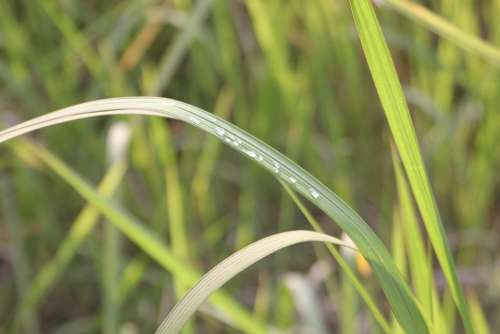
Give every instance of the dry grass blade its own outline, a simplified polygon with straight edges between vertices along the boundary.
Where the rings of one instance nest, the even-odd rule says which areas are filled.
[[[295,244],[315,241],[329,243],[349,247],[349,245],[338,239],[326,234],[310,231],[289,231],[270,236],[257,241],[236,252],[221,262],[204,275],[200,280],[169,313],[157,330],[155,334],[171,334],[178,333],[182,328],[186,322],[196,311],[199,307],[209,296],[213,292],[239,273],[265,257],[279,250]]]

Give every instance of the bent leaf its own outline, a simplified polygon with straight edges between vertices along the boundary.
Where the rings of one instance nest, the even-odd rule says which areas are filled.
[[[261,239],[251,244],[236,252],[218,264],[203,276],[200,280],[182,299],[169,313],[157,330],[155,334],[169,334],[178,333],[182,328],[186,322],[196,311],[199,307],[209,296],[212,293],[232,278],[252,265],[267,256],[286,247],[300,243],[316,241],[349,247],[342,241],[326,234],[311,231],[299,230],[280,233]]]
[[[0,143],[40,128],[73,120],[106,115],[129,114],[140,114],[172,118],[184,121],[216,136],[225,143],[244,154],[292,186],[293,189],[302,194],[321,209],[347,233],[370,264],[389,302],[396,317],[406,331],[410,333],[428,333],[427,323],[411,291],[399,272],[385,246],[365,221],[350,207],[328,188],[306,171],[280,153],[251,135],[226,121],[191,105],[171,99],[154,97],[130,97],[99,100],[65,108],[20,124],[0,132]],[[105,206],[109,220],[124,217],[119,212],[104,204],[100,198],[96,206],[102,210]]]

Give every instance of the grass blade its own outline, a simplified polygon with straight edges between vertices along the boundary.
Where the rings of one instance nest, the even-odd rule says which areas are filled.
[[[475,293],[471,293],[467,296],[471,307],[472,319],[474,326],[478,334],[490,334],[491,332],[486,317],[479,301],[478,297]]]
[[[0,192],[2,196],[3,221],[5,222],[5,228],[9,236],[12,240],[13,265],[16,288],[16,293],[21,301],[29,294],[29,269],[30,265],[27,259],[26,252],[27,244],[23,240],[23,229],[26,226],[19,221],[15,211],[16,205],[13,200],[14,194],[10,180],[5,176],[0,176]],[[16,332],[20,330],[36,334],[40,332],[37,310],[33,308],[26,310],[23,322],[16,328]]]
[[[42,161],[48,166],[60,177],[73,187],[83,197],[98,210],[123,233],[161,266],[172,273],[175,277],[187,285],[194,284],[200,276],[196,271],[183,261],[175,257],[168,247],[167,247],[147,229],[133,217],[122,210],[105,197],[96,192],[93,187],[72,170],[60,160],[42,147],[37,145],[32,145],[28,147],[31,154],[35,156]],[[259,333],[265,333],[264,325],[251,316],[249,312],[237,302],[229,295],[219,290],[211,297],[210,301],[232,320],[236,327],[245,331],[253,331]]]
[[[197,162],[195,172],[192,181],[191,189],[196,206],[199,208],[200,214],[205,219],[210,218],[210,209],[211,207],[209,189],[217,162],[219,158],[222,145],[220,141],[215,138],[211,137],[206,139]],[[226,88],[222,90],[220,95],[217,100],[214,110],[215,114],[226,120],[232,110],[234,97],[232,90]]]
[[[99,214],[96,209],[88,204],[80,213],[72,225],[68,233],[68,237],[62,242],[52,260],[43,266],[31,283],[18,309],[16,322],[21,323],[25,322],[25,315],[30,313],[30,310],[35,307],[45,295],[50,288],[56,283],[60,275],[64,270],[75,254],[78,248],[91,232],[97,223]],[[127,169],[127,165],[123,160],[113,165],[106,174],[98,188],[98,192],[104,196],[108,197],[115,191],[123,177]],[[19,149],[26,150],[20,146]]]
[[[377,304],[375,302],[356,275],[348,262],[344,258],[337,249],[330,244],[325,244],[331,254],[338,263],[354,288],[364,301],[382,330],[386,333],[390,333],[391,331],[390,326],[378,308]],[[320,225],[294,191],[285,183],[280,182],[302,214],[313,228],[317,232],[324,233]]]
[[[408,177],[413,192],[438,259],[450,288],[455,302],[460,313],[467,333],[474,333],[471,324],[469,310],[461,287],[459,283],[454,263],[442,223],[424,166],[413,125],[405,98],[388,48],[374,10],[370,0],[350,0],[351,6],[354,18],[364,52],[378,93],[392,133]]]
[[[395,173],[398,197],[398,213],[399,221],[402,226],[402,231],[407,243],[412,245],[412,250],[408,252],[409,264],[408,270],[413,280],[417,299],[421,302],[423,310],[430,316],[432,311],[431,295],[430,292],[432,288],[432,268],[428,266],[428,261],[422,236],[418,224],[416,213],[414,209],[410,192],[397,154],[393,151],[393,165]]]
[[[251,244],[236,252],[221,262],[204,275],[200,280],[169,313],[157,330],[155,334],[172,334],[180,332],[185,323],[194,313],[203,302],[207,299],[209,295],[215,291],[236,275],[255,263],[267,256],[277,251],[292,245],[305,242],[318,241],[339,245],[348,246],[347,244],[340,240],[325,234],[311,231],[290,231],[273,235],[259,240]]]
[[[104,222],[103,230],[102,261],[102,292],[103,296],[102,311],[102,332],[111,334],[118,333],[119,319],[119,307],[117,303],[118,285],[122,259],[122,237],[117,228],[112,224],[108,222]],[[131,134],[131,130],[126,122],[116,122],[111,125],[108,133],[107,142],[107,158],[110,166],[118,162],[126,159],[128,146]],[[121,196],[118,190],[116,195]]]
[[[205,18],[208,16],[212,8],[213,0],[199,0],[189,19],[181,33],[176,38],[172,45],[162,58],[158,69],[158,77],[154,85],[148,92],[154,95],[160,95],[169,84],[188,47],[199,31]]]
[[[408,286],[402,278],[389,253],[382,242],[364,220],[350,207],[328,188],[310,174],[280,153],[234,125],[191,105],[170,99],[151,97],[128,97],[93,101],[66,108],[28,121],[0,132],[0,143],[4,141],[40,128],[73,120],[98,116],[122,114],[140,114],[172,118],[182,120],[218,137],[226,143],[252,159],[290,185],[297,191],[305,196],[334,220],[350,237],[370,264],[389,302],[396,317],[408,333],[428,333],[428,326]],[[159,262],[178,272],[187,279],[193,279],[193,274],[187,275],[182,264],[172,257],[168,250],[130,217],[101,197],[96,195],[92,188],[72,173],[66,170],[62,176],[86,198],[95,205],[126,234]]]
[[[421,24],[438,35],[450,41],[456,46],[465,50],[477,56],[482,57],[496,66],[500,66],[500,51],[496,47],[481,39],[475,36],[465,32],[436,14],[424,7],[412,1],[400,0],[382,0],[383,4],[387,5],[391,8],[411,19]]]

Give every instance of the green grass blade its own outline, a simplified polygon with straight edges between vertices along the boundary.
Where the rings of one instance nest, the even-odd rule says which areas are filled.
[[[152,140],[161,162],[164,167],[166,201],[166,205],[169,222],[170,242],[174,255],[181,259],[188,260],[189,256],[189,251],[186,222],[184,211],[184,192],[181,184],[176,155],[171,138],[169,127],[164,124],[161,119],[153,119],[151,123],[151,128]],[[177,294],[183,295],[186,289],[178,282],[175,283]]]
[[[4,141],[40,128],[73,120],[98,116],[120,114],[138,114],[174,118],[184,121],[218,137],[229,145],[252,159],[294,188],[326,213],[349,235],[371,266],[389,302],[396,317],[408,333],[428,333],[428,326],[408,286],[402,278],[389,253],[382,242],[364,220],[350,207],[328,188],[306,171],[280,153],[234,125],[191,105],[170,99],[150,97],[129,97],[94,101],[63,109],[20,124],[0,132],[0,142]],[[97,196],[93,190],[74,175],[66,171],[65,177],[87,200],[91,201],[130,238],[161,263],[167,265],[173,270],[183,272],[178,263],[165,247],[150,235],[130,217],[101,197]],[[165,253],[161,258],[159,253]],[[165,262],[165,255],[169,260]]]
[[[141,280],[149,265],[149,260],[144,254],[140,254],[128,262],[122,272],[122,276],[117,288],[118,290],[117,299],[116,304],[121,305],[126,301],[130,294],[137,286]]]
[[[30,313],[30,310],[36,307],[52,286],[57,283],[59,277],[76,253],[77,249],[90,234],[98,221],[99,214],[97,210],[88,204],[79,214],[68,232],[68,236],[60,245],[51,261],[44,265],[36,275],[26,292],[25,296],[18,307],[16,322],[21,323],[25,321],[25,315]],[[123,160],[114,164],[106,174],[98,188],[98,192],[104,196],[108,197],[113,193],[120,183],[127,169],[127,165]],[[26,146],[24,145],[16,145],[20,149],[26,152]]]
[[[477,56],[482,57],[496,66],[500,66],[500,50],[494,46],[483,40],[462,30],[426,8],[412,1],[402,0],[382,0],[383,4],[387,4],[391,8],[411,19],[421,24],[441,37],[447,39],[456,46],[465,50]]]
[[[169,313],[156,331],[157,334],[172,334],[180,332],[185,323],[196,311],[199,307],[208,297],[212,293],[222,286],[232,278],[253,264],[273,253],[286,247],[300,243],[307,242],[317,241],[339,245],[350,246],[338,239],[325,234],[311,231],[301,231],[297,230],[275,234],[257,241],[236,252],[218,264],[203,276],[200,280]]]
[[[401,220],[396,211],[394,215],[394,222],[392,228],[392,253],[396,263],[398,267],[406,279],[407,268],[405,247],[405,243],[401,224]],[[393,318],[392,325],[392,334],[405,334],[399,323]],[[423,311],[425,312],[425,308]]]
[[[392,155],[397,188],[398,198],[398,213],[399,219],[407,244],[411,244],[412,250],[408,252],[409,264],[408,270],[413,280],[414,284],[416,297],[421,303],[423,310],[430,316],[432,313],[432,305],[430,292],[432,289],[432,269],[428,264],[428,260],[423,239],[420,231],[409,188],[397,154],[394,151]]]
[[[70,16],[63,13],[58,6],[57,2],[42,0],[38,4],[47,14],[49,18],[57,27],[68,43],[78,56],[79,56],[83,63],[96,78],[102,78],[102,72],[101,61],[98,55],[94,53],[88,42],[82,34],[80,33],[71,20]]]
[[[5,175],[0,178],[0,193],[2,197],[2,202],[3,220],[5,229],[12,241],[12,262],[14,274],[16,291],[17,296],[21,300],[25,299],[29,294],[29,285],[30,265],[26,255],[27,243],[23,241],[24,230],[25,224],[21,224],[16,214],[16,206],[14,202],[15,194],[10,181]],[[14,332],[20,332],[20,330],[36,334],[40,332],[37,310],[33,307],[25,311],[24,321],[14,325]]]
[[[364,52],[378,93],[391,130],[409,180],[413,192],[438,259],[448,283],[467,332],[473,334],[468,307],[461,287],[459,283],[454,263],[445,233],[424,166],[412,121],[395,68],[380,26],[370,0],[350,0],[351,6],[354,18]]]
[[[187,285],[194,284],[200,276],[198,273],[182,260],[177,258],[172,254],[171,250],[167,247],[147,229],[133,217],[121,209],[106,198],[95,191],[93,187],[60,160],[42,147],[33,145],[28,147],[31,153],[52,169],[55,173],[69,184],[83,197],[99,211],[123,233],[161,266],[172,273],[175,277]],[[235,326],[240,329],[247,331],[254,331],[258,333],[265,333],[264,325],[251,316],[248,310],[242,306],[226,293],[218,291],[211,297],[210,301],[232,320]]]
[[[147,91],[153,95],[161,95],[164,90],[169,84],[187,49],[191,42],[199,31],[203,22],[210,12],[212,8],[213,0],[199,0],[183,30],[177,37],[170,48],[164,55],[160,62],[158,70],[158,76],[153,86]]]
[[[164,169],[166,200],[166,204],[170,225],[170,237],[173,250],[177,257],[187,259],[188,255],[188,241],[185,227],[186,223],[184,215],[184,192],[180,180],[180,174],[178,168],[178,163],[171,138],[170,129],[162,123],[160,119],[154,119],[151,125],[152,142],[153,142],[160,158],[161,163],[165,166]]]
[[[104,333],[114,334],[118,332],[118,328],[120,319],[119,310],[119,305],[117,304],[118,284],[120,273],[122,258],[122,237],[119,231],[112,223],[104,222],[103,230],[102,257],[102,292],[103,296],[102,309],[103,320],[101,325]],[[108,131],[107,144],[107,159],[110,166],[118,162],[126,159],[128,146],[131,134],[131,130],[127,123],[118,121],[113,123]],[[120,196],[119,192],[118,190],[116,196]]]
[[[102,268],[101,290],[102,294],[102,320],[101,327],[103,333],[107,333],[114,334],[118,333],[119,314],[118,310],[118,306],[116,303],[118,290],[117,289],[121,259],[120,248],[121,250],[121,236],[117,228],[111,223],[104,223],[103,228],[102,253],[101,269]]]
[[[491,332],[484,312],[481,306],[478,296],[474,293],[468,294],[468,299],[470,304],[473,324],[478,334],[490,334]]]
[[[337,262],[354,288],[364,301],[382,330],[386,333],[390,333],[391,330],[389,325],[375,302],[356,275],[349,264],[335,247],[329,244],[325,244],[331,254]],[[300,211],[315,231],[324,233],[320,225],[304,204],[302,202],[295,192],[285,183],[281,181],[281,183]]]
[[[406,244],[411,245],[411,251],[407,251],[409,263],[408,270],[411,276],[417,300],[421,303],[423,312],[432,320],[434,330],[440,332],[449,332],[446,328],[446,322],[441,314],[442,310],[437,289],[433,280],[432,258],[430,257],[428,248],[425,244],[419,225],[410,190],[399,159],[395,151],[393,151],[392,156],[394,170],[396,181],[398,200],[397,212]]]
[[[123,72],[120,71],[116,63],[107,61],[103,61],[103,52],[98,52],[92,48],[92,41],[72,20],[72,16],[65,13],[57,2],[46,0],[42,0],[37,3],[60,32],[67,44],[82,62],[96,81],[99,83],[101,89],[110,94],[115,95],[121,93],[130,92],[131,88],[123,77]],[[102,43],[100,50],[103,51],[110,46]]]
[[[179,166],[171,137],[169,126],[161,119],[156,118],[151,120],[151,138],[164,169],[166,201],[166,206],[169,223],[169,239],[173,254],[178,258],[189,262],[190,258],[189,243],[187,232],[188,230],[187,221],[185,217],[184,190],[180,179]],[[178,280],[174,277],[174,285],[176,297],[181,298],[184,293],[188,290],[189,286],[186,286],[182,281]],[[191,326],[186,326],[185,334],[193,333]]]
[[[192,180],[192,188],[193,199],[199,208],[200,214],[204,219],[210,219],[209,211],[212,206],[210,199],[209,188],[220,153],[222,145],[220,141],[210,136],[205,142],[201,151]],[[232,109],[233,105],[234,95],[231,89],[223,89],[217,100],[214,111],[216,115],[224,119],[227,119]]]

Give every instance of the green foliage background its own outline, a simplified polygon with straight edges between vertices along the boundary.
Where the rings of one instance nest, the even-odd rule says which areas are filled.
[[[166,96],[193,104],[228,120],[284,153],[328,186],[361,215],[392,252],[393,258],[414,292],[424,315],[431,317],[435,332],[460,332],[465,331],[429,240],[423,226],[427,219],[415,189],[423,183],[402,171],[384,113],[392,120],[378,80],[392,79],[383,62],[369,57],[367,43],[378,43],[368,26],[364,41],[359,21],[356,28],[349,3],[341,0],[287,1],[172,0],[84,1],[63,0],[19,1],[4,0],[0,2],[0,120],[2,129],[59,108],[99,98],[138,95]],[[41,131],[0,148],[1,213],[0,236],[0,332],[107,332],[149,332],[190,286],[181,270],[165,270],[108,223],[51,168],[46,157],[55,157],[100,188],[101,195],[109,197],[147,225],[176,258],[202,273],[241,247],[276,232],[311,228],[288,194],[269,173],[198,130],[175,121],[129,116],[82,120]],[[375,8],[406,98],[425,166],[456,267],[458,280],[468,302],[475,332],[484,334],[498,326],[500,287],[498,260],[500,137],[498,53],[494,46],[500,43],[499,1],[439,0],[420,2],[438,16],[425,11],[415,2],[388,0]],[[304,295],[314,291],[312,301],[322,314],[314,331],[351,333],[383,331],[362,299],[358,297],[347,274],[322,247],[303,245],[284,250],[233,279],[223,291],[249,311],[257,324],[268,324],[283,330],[301,329],[314,317],[304,311]],[[126,121],[133,131],[128,153],[122,160],[113,162],[107,157],[109,128],[118,120]],[[186,332],[235,332],[208,306],[185,328]],[[362,274],[354,261],[348,263],[376,303],[380,312],[391,322],[390,308],[373,276]],[[311,214],[328,234],[339,236],[341,232],[321,211],[310,206]],[[293,289],[286,278],[295,271],[314,288]],[[317,268],[327,267],[326,274],[318,279]],[[353,0],[354,9],[370,2]],[[402,330],[394,323],[390,331]]]

